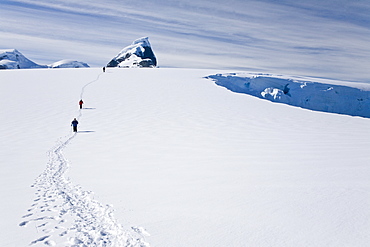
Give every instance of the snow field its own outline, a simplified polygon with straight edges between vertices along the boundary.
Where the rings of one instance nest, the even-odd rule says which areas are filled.
[[[57,143],[48,153],[49,160],[45,170],[37,177],[36,181],[32,186],[36,192],[31,205],[27,210],[26,214],[22,216],[22,222],[18,225],[24,227],[31,225],[30,227],[35,230],[34,235],[39,236],[30,241],[29,245],[34,245],[38,244],[56,246],[54,245],[89,246],[145,246],[145,243],[140,240],[133,239],[130,235],[124,232],[121,226],[117,224],[112,214],[112,210],[110,206],[100,204],[92,198],[92,193],[88,191],[84,191],[80,186],[76,186],[71,183],[68,178],[64,176],[69,167],[68,161],[63,157],[62,150],[77,136],[71,132],[67,135],[58,139]],[[99,79],[99,75],[96,79],[84,85],[80,90],[82,96],[85,87]],[[81,111],[75,117],[79,118],[83,116]],[[20,79],[27,80],[25,77]],[[44,98],[40,97],[43,102]]]
[[[357,205],[368,204],[361,190],[352,195],[351,185],[365,180],[368,173],[366,166],[369,159],[366,150],[368,146],[366,119],[307,111],[288,106],[281,106],[247,96],[231,93],[201,78],[214,71],[194,70],[165,70],[124,71],[112,69],[91,88],[85,102],[93,102],[94,111],[89,111],[86,116],[87,130],[95,130],[94,135],[85,135],[78,146],[87,147],[74,154],[72,148],[66,151],[73,161],[80,164],[85,156],[92,155],[92,163],[74,168],[74,180],[91,185],[99,199],[116,205],[116,215],[126,222],[145,226],[151,235],[147,241],[156,246],[226,246],[262,245],[295,246],[298,240],[318,244],[346,243],[347,237],[339,240],[337,235],[354,230],[347,224],[342,229],[332,226],[348,220],[348,214],[356,219],[356,224],[368,229],[367,221],[357,215]],[[340,205],[343,198],[351,200],[354,204]],[[353,159],[358,161],[354,172],[347,164],[353,164]],[[363,239],[363,235],[356,230],[353,234],[358,239]],[[348,122],[357,126],[349,132]],[[89,171],[90,176],[101,178],[96,181],[86,176]],[[89,150],[100,150],[99,154],[91,154]],[[91,166],[106,168],[92,171]],[[323,231],[328,232],[328,236],[319,235]],[[111,188],[108,196],[105,186]]]
[[[71,168],[65,176],[75,185],[93,193],[93,199],[104,205],[112,204],[115,219],[127,232],[133,226],[138,231],[147,230],[150,235],[142,233],[142,237],[153,246],[363,246],[370,241],[367,233],[370,228],[368,220],[369,214],[369,135],[368,119],[311,111],[280,104],[276,104],[250,96],[233,93],[203,78],[221,71],[176,69],[110,69],[96,81],[85,87],[83,97],[85,103],[77,135],[62,151]],[[3,126],[13,126],[14,132],[2,127],[0,133],[7,141],[1,143],[2,179],[1,196],[9,199],[0,205],[3,220],[0,226],[4,237],[0,238],[1,246],[24,246],[44,236],[54,235],[51,222],[42,229],[50,232],[37,233],[32,221],[24,229],[18,226],[27,220],[27,210],[40,206],[33,205],[38,192],[29,187],[46,167],[47,157],[46,152],[56,145],[55,140],[71,136],[70,121],[79,114],[78,103],[82,87],[97,78],[101,69],[56,70],[8,71],[0,74],[1,98]],[[57,202],[49,202],[50,205],[58,206]]]

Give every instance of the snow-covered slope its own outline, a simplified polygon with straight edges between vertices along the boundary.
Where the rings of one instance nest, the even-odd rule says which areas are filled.
[[[32,61],[28,59],[16,49],[3,49],[1,50],[0,51],[0,69],[18,69],[39,68],[46,68],[47,66],[37,64]]]
[[[126,68],[149,67],[155,67],[157,64],[157,60],[151,47],[148,37],[144,37],[134,41],[131,45],[126,47],[119,52],[119,54],[114,57],[107,65],[107,67],[121,67]]]
[[[73,60],[72,60],[64,59],[66,60],[61,60],[57,62],[53,63],[47,66],[50,68],[84,68],[89,67],[89,65],[85,63]]]
[[[277,104],[244,94],[236,94],[203,77],[228,71],[176,69],[131,70],[112,68],[103,73],[98,69],[85,69],[31,70],[7,70],[0,73],[1,136],[0,149],[1,178],[0,195],[3,199],[0,205],[0,246],[68,246],[97,245],[104,240],[111,243],[122,240],[120,233],[147,242],[152,246],[285,246],[366,246],[369,242],[370,192],[369,119],[307,110],[282,104]],[[70,123],[75,116],[79,121],[79,132],[75,135],[71,132]],[[80,111],[78,105],[81,95],[85,103]]]
[[[4,50],[0,50],[0,69],[21,69],[44,68],[82,68],[89,67],[89,65],[85,63],[73,60],[69,60],[67,59],[56,62],[49,65],[40,65],[35,63],[27,58],[17,50],[15,49],[6,49]]]

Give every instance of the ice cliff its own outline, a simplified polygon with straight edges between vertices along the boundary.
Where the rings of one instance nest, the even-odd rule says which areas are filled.
[[[309,78],[300,78],[288,77],[266,74],[232,73],[228,74],[218,74],[205,77],[208,79],[212,79],[217,85],[222,86],[234,92],[248,94],[259,98],[312,110],[326,112],[365,117],[370,119],[370,85],[358,83],[347,83],[347,85],[340,85],[340,82],[329,80],[323,80],[319,82],[313,81]]]

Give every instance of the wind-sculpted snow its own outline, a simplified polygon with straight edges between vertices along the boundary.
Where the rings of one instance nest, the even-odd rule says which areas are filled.
[[[316,82],[286,77],[263,74],[239,74],[233,73],[231,74],[221,74],[211,75],[206,78],[214,80],[217,85],[222,86],[234,92],[248,94],[256,97],[303,108],[318,111],[358,116],[370,118],[370,88],[364,85],[361,89],[353,87],[340,85],[335,85],[335,82],[328,83]]]
[[[49,160],[45,170],[41,173],[32,186],[36,189],[36,197],[28,211],[22,218],[25,219],[18,225],[24,227],[33,224],[37,231],[38,235],[35,240],[31,241],[29,245],[42,244],[52,246],[66,246],[127,247],[148,247],[149,245],[144,240],[144,235],[148,235],[144,228],[140,227],[132,227],[130,231],[125,230],[114,218],[112,205],[104,205],[94,199],[94,193],[90,191],[86,191],[80,186],[73,184],[66,175],[69,168],[69,163],[63,154],[63,151],[78,134],[76,133],[71,134],[61,138],[55,146],[48,151]],[[92,83],[98,81],[101,74],[95,79],[84,86],[81,91],[81,97],[83,96],[85,88]],[[78,121],[82,116],[82,110],[79,110]]]

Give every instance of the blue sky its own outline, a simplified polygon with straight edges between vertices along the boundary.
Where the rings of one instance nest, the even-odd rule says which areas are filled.
[[[305,0],[301,1],[285,0],[265,0],[261,1],[239,0],[222,1],[218,0],[178,1],[159,0],[155,1],[112,1],[100,1],[94,0],[82,2],[67,0],[13,0],[0,1],[0,49],[15,48],[37,63],[47,64],[63,59],[73,59],[85,62],[93,66],[103,66],[123,48],[136,39],[145,36],[149,37],[160,66],[167,67],[222,68],[232,70],[246,70],[323,77],[366,82],[370,82],[370,47],[370,2],[362,0]]]

